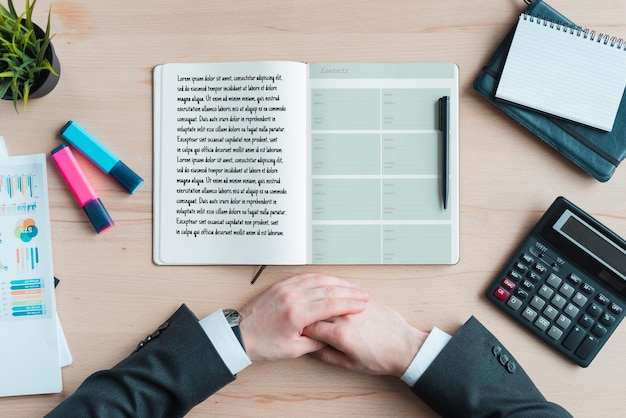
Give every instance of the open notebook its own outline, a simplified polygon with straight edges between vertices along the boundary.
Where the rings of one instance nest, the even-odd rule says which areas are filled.
[[[451,63],[353,63],[241,62],[231,63],[166,64],[154,68],[154,261],[161,264],[454,264],[459,259],[459,79],[457,66]],[[449,207],[442,207],[442,136],[437,123],[437,103],[442,96],[450,96]]]

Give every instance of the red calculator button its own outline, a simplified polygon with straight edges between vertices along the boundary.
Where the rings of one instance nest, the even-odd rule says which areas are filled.
[[[516,284],[514,282],[507,278],[506,278],[502,281],[502,285],[506,288],[510,290],[514,290],[516,288]]]
[[[495,290],[494,295],[495,297],[501,301],[506,301],[510,293],[508,291],[501,287],[499,287]]]

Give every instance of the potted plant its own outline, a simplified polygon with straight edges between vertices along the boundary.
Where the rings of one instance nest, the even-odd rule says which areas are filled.
[[[60,65],[51,43],[50,28],[50,12],[49,12],[45,31],[32,22],[33,11],[37,0],[26,0],[26,7],[23,13],[17,14],[12,0],[8,0],[8,9],[0,4],[0,98],[13,101],[16,112],[18,101],[23,100],[25,109],[29,98],[41,97],[52,91],[58,82],[60,71]]]

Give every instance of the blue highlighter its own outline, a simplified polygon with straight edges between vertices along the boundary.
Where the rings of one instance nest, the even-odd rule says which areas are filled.
[[[139,176],[79,125],[72,121],[68,121],[61,130],[62,137],[66,140],[106,173],[115,178],[129,193],[133,194],[143,182],[143,179]]]

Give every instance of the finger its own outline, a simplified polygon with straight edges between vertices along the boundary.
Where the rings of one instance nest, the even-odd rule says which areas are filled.
[[[322,321],[318,321],[306,327],[303,331],[303,335],[322,342],[332,346],[339,345],[334,331],[336,325],[330,322]]]
[[[359,313],[363,311],[367,308],[367,300],[363,299],[337,299],[329,298],[311,303],[308,310],[304,314],[304,326],[320,321],[323,321],[335,317]]]
[[[323,286],[309,290],[302,295],[311,303],[318,301],[324,301],[330,299],[347,299],[368,301],[371,297],[370,292],[364,289],[351,287],[339,286],[334,285],[330,286]]]
[[[311,353],[311,355],[325,363],[335,366],[341,367],[350,370],[356,370],[356,367],[353,361],[346,355],[342,352],[330,346],[327,346],[315,352]]]
[[[328,286],[334,286],[352,288],[359,288],[360,286],[358,283],[345,279],[340,278],[333,276],[322,275],[314,273],[309,273],[292,277],[282,282],[287,288],[292,286],[297,287],[301,290],[308,290]]]
[[[312,353],[320,350],[326,348],[327,344],[321,341],[303,335],[298,338],[298,342],[296,351],[293,356],[294,358],[306,354]]]

